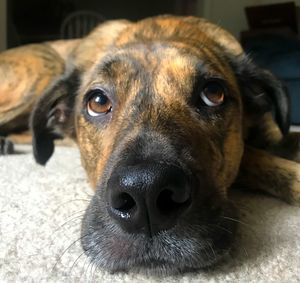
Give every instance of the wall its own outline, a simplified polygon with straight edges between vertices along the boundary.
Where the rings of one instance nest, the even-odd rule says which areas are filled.
[[[176,1],[172,0],[153,0],[149,1],[137,0],[133,1],[119,0],[107,0],[103,1],[95,0],[84,0],[86,1],[78,0],[72,0],[77,9],[90,10],[96,11],[100,13],[107,19],[113,19],[126,18],[132,20],[136,20],[153,15],[160,14],[171,13],[175,13]]]
[[[282,0],[198,0],[198,10],[197,14],[206,18],[222,26],[232,32],[238,38],[240,31],[248,28],[244,10],[245,6],[286,2]],[[172,0],[157,1],[152,1],[151,7],[144,5],[142,0],[140,5],[128,5],[130,4],[139,3],[139,1],[127,1],[113,0],[107,1],[89,0],[90,1],[73,0],[80,7],[85,2],[85,9],[101,10],[106,11],[105,15],[108,19],[113,18],[124,17],[124,13],[129,18],[135,19],[136,18],[141,18],[147,14],[164,13],[168,11],[170,14],[170,9],[176,1]],[[0,51],[6,49],[6,14],[7,0],[0,0]],[[297,6],[300,6],[300,0],[294,0]]]
[[[2,51],[6,49],[6,9],[6,0],[0,0],[0,51]]]
[[[259,5],[268,4],[273,4],[278,3],[289,2],[292,0],[283,1],[285,0],[199,0],[199,5],[198,14],[222,26],[230,31],[237,37],[239,36],[241,30],[249,29],[248,28],[244,8],[247,6]],[[294,0],[297,6],[300,6],[300,0]]]

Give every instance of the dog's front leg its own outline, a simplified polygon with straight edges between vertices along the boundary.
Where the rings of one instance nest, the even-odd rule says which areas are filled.
[[[236,181],[236,185],[239,187],[254,190],[260,190],[282,199],[292,204],[300,205],[300,164],[296,162],[273,155],[265,151],[246,146],[243,158],[242,159],[239,175]]]

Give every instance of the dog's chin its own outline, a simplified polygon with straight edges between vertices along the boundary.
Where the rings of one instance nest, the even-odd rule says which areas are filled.
[[[120,272],[135,271],[160,275],[168,275],[194,271],[201,269],[205,269],[216,264],[226,256],[230,250],[234,237],[236,229],[236,211],[231,204],[227,204],[222,208],[222,212],[205,224],[198,218],[199,223],[193,222],[187,222],[188,219],[198,219],[194,215],[190,215],[171,229],[166,231],[162,231],[155,235],[150,237],[143,233],[137,234],[130,234],[124,231],[110,219],[106,212],[101,212],[94,198],[88,208],[82,223],[82,246],[86,254],[95,265],[111,272]]]

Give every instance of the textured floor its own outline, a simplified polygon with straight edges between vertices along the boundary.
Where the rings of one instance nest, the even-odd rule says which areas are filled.
[[[239,205],[242,215],[241,231],[236,243],[231,259],[212,270],[161,279],[140,274],[127,274],[121,273],[114,275],[94,268],[82,253],[79,241],[80,223],[82,214],[92,193],[85,180],[85,175],[80,165],[77,149],[59,147],[46,168],[36,165],[33,160],[29,147],[21,147],[25,153],[6,157],[0,157],[0,282],[114,282],[139,282],[250,282],[300,282],[300,208],[293,207],[272,198],[249,194],[235,194],[234,199]]]

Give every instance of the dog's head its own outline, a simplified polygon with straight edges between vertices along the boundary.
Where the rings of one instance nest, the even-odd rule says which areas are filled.
[[[144,267],[167,271],[181,271],[209,266],[219,260],[230,248],[236,229],[236,212],[227,196],[227,192],[237,176],[249,125],[249,116],[253,120],[251,127],[258,123],[265,113],[272,110],[268,105],[275,105],[276,118],[283,132],[286,128],[285,105],[281,85],[267,72],[259,69],[247,60],[237,42],[226,32],[203,20],[193,18],[165,17],[145,19],[135,24],[123,22],[109,23],[108,28],[103,26],[86,38],[73,54],[75,68],[68,72],[46,92],[36,106],[32,119],[35,156],[38,162],[45,163],[53,152],[53,139],[66,133],[76,138],[81,154],[82,162],[95,193],[87,210],[82,224],[82,244],[85,251],[98,265],[113,270],[123,270]],[[113,31],[110,35],[107,30]]]

